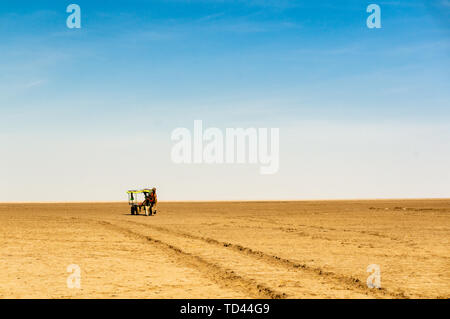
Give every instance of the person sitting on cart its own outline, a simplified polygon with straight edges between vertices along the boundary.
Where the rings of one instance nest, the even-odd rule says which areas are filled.
[[[156,208],[157,200],[156,189],[154,186],[151,191],[151,192],[144,192],[145,198],[141,206],[144,206],[146,216],[152,216],[153,212],[152,208],[153,209],[154,207],[154,214],[156,214]]]
[[[156,214],[156,208],[157,200],[156,187],[154,187],[153,186],[152,191],[149,195],[149,200],[151,205],[150,205],[154,210],[154,214]]]

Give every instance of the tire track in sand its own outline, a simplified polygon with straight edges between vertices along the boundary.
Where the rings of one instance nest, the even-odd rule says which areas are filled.
[[[378,289],[369,289],[366,284],[357,278],[336,273],[324,270],[318,267],[313,267],[306,264],[297,262],[240,245],[227,242],[223,242],[215,239],[192,234],[186,232],[169,229],[165,227],[147,224],[131,221],[126,221],[128,223],[140,226],[175,236],[198,241],[237,252],[242,255],[262,261],[277,267],[281,266],[286,269],[293,270],[297,272],[304,272],[308,273],[314,277],[316,281],[321,282],[322,284],[334,286],[333,288],[337,290],[345,289],[349,289],[361,294],[371,297],[392,298],[408,298],[403,291],[393,292],[389,291],[384,288]]]
[[[280,299],[287,298],[285,294],[268,287],[254,280],[237,274],[232,270],[223,268],[217,264],[208,261],[200,256],[191,254],[171,244],[150,236],[139,233],[127,228],[105,221],[92,220],[103,226],[133,238],[144,240],[153,244],[178,261],[188,266],[193,267],[198,270],[211,280],[221,286],[238,290],[243,292],[253,298],[270,299]]]

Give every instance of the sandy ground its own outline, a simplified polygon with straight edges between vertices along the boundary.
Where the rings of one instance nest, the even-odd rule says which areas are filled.
[[[450,200],[382,200],[373,201],[240,202],[160,203],[158,215],[152,217],[130,216],[127,204],[110,203],[78,204],[0,204],[0,298],[450,298]],[[381,270],[381,289],[367,288],[367,266],[371,264],[378,264]],[[79,265],[81,272],[81,289],[67,287],[67,279],[70,274],[67,270],[69,264]]]

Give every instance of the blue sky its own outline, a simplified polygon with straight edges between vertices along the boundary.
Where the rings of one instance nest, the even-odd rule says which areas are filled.
[[[0,1],[0,142],[5,153],[1,160],[0,201],[25,200],[19,190],[25,186],[37,188],[29,200],[121,200],[122,189],[159,184],[166,199],[260,199],[265,189],[274,188],[269,199],[400,197],[450,197],[450,192],[450,129],[450,4],[448,0],[424,1],[194,1]],[[170,162],[170,132],[177,127],[191,128],[195,119],[202,119],[208,127],[279,127],[281,138],[280,174],[263,178],[250,166],[177,166]],[[82,29],[68,29],[66,8],[71,2],[81,6]],[[381,8],[382,29],[368,29],[366,6],[376,2]]]

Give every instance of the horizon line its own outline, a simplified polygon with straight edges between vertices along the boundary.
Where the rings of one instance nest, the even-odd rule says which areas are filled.
[[[414,198],[350,198],[328,199],[273,199],[267,200],[268,199],[233,200],[235,199],[229,200],[168,200],[160,201],[157,203],[197,203],[220,202],[290,202],[331,201],[378,201],[401,200],[450,200],[450,197],[418,197]],[[0,205],[7,204],[86,204],[119,203],[128,203],[125,199],[120,201],[16,201],[6,202],[0,201]]]

